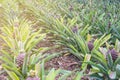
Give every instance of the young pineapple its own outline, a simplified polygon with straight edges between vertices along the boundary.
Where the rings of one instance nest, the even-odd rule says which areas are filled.
[[[18,67],[22,67],[24,61],[25,53],[20,53],[16,58],[16,63]]]
[[[88,45],[89,50],[90,50],[91,52],[94,47],[93,42],[91,41],[89,41],[87,45]]]
[[[118,58],[118,54],[116,50],[114,49],[109,49],[107,53],[107,54],[111,54],[112,58],[114,61]]]
[[[72,29],[73,33],[77,33],[78,31],[78,27],[76,26],[75,25]]]

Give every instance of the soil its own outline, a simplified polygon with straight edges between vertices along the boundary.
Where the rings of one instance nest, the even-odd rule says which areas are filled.
[[[76,57],[72,55],[68,52],[65,51],[63,46],[60,46],[60,47],[52,49],[46,52],[46,53],[51,54],[57,52],[64,52],[60,54],[63,54],[58,57],[56,57],[52,59],[45,64],[45,66],[47,69],[50,68],[54,68],[58,69],[59,68],[67,70],[71,70],[71,71],[75,69],[80,67],[80,65],[79,61]],[[45,39],[45,40],[41,42],[36,46],[39,47],[54,47],[56,44],[53,42],[51,37],[50,36],[49,34]]]
[[[72,55],[68,52],[64,51],[64,47],[63,46],[56,48],[55,48],[48,51],[45,53],[51,54],[57,52],[64,52],[60,54],[63,54],[58,57],[56,57],[45,63],[45,69],[52,69],[50,68],[60,69],[72,71],[76,69],[80,68],[81,65],[79,61],[76,57]],[[43,41],[39,43],[37,47],[54,47],[56,44],[52,41],[53,39],[52,40],[51,35],[47,35],[46,39]],[[75,76],[74,73],[73,75],[68,77],[67,80],[73,80],[73,76]],[[55,79],[57,80],[57,78]]]

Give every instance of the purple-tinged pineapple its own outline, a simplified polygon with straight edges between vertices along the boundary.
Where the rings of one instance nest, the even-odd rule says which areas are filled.
[[[109,49],[107,53],[107,54],[111,54],[112,58],[114,61],[118,58],[118,54],[116,50],[114,49]]]
[[[78,27],[76,26],[75,25],[72,29],[73,33],[79,32],[78,31]]]
[[[24,61],[25,53],[20,53],[16,58],[16,63],[18,67],[22,67]]]
[[[71,5],[70,4],[69,11],[72,11],[73,10],[73,6]]]
[[[88,45],[89,50],[90,50],[91,52],[94,47],[93,42],[91,41],[89,41],[87,45]]]

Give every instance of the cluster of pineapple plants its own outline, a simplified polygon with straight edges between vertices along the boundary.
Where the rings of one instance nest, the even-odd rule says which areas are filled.
[[[120,78],[120,40],[120,11],[119,12],[120,5],[120,1],[118,0],[62,0],[0,0],[0,17],[2,17],[0,20],[1,21],[0,26],[0,39],[1,43],[0,55],[1,53],[0,59],[2,62],[2,66],[3,70],[7,73],[7,80],[67,80],[68,75],[74,76],[74,80],[119,80]],[[73,71],[69,71],[61,69],[54,69],[46,70],[44,64],[55,57],[59,57],[62,53],[58,52],[50,54],[46,53],[47,50],[52,49],[51,47],[36,47],[40,42],[45,40],[47,34],[52,34],[52,39],[56,45],[63,46],[64,50],[73,55],[78,59],[80,64],[81,64],[80,68]],[[58,75],[62,74],[62,76]]]
[[[38,48],[35,46],[46,37],[46,33],[42,33],[42,28],[36,29],[34,29],[31,23],[31,22],[24,18],[18,16],[22,15],[21,14],[14,10],[13,11],[15,15],[11,16],[9,16],[11,13],[10,11],[16,6],[17,2],[15,1],[16,2],[10,1],[12,2],[7,2],[10,4],[11,8],[11,9],[7,11],[6,9],[4,12],[7,13],[2,15],[6,16],[3,18],[6,19],[2,22],[4,22],[3,27],[0,28],[1,32],[1,33],[0,37],[3,43],[1,46],[2,46],[2,49],[0,51],[2,55],[0,58],[1,62],[2,60],[2,65],[3,69],[7,72],[8,76],[7,80],[54,80],[60,71],[60,70],[51,69],[50,71],[46,72],[44,68],[44,64],[47,60],[48,61],[58,55],[59,55],[59,53],[55,53],[50,55],[48,54],[43,53],[51,48],[46,47],[42,47]],[[9,6],[6,2],[6,6],[4,5],[2,5],[6,7]],[[13,6],[12,4],[13,2]]]

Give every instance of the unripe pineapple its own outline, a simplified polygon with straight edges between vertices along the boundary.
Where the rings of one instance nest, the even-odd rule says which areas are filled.
[[[70,4],[69,11],[72,11],[73,10],[73,6],[71,5]]]
[[[118,54],[116,50],[114,49],[109,49],[107,53],[110,54],[111,54],[113,60],[116,60],[118,58]]]
[[[29,77],[25,80],[40,80],[40,78],[38,77]]]
[[[25,53],[21,53],[17,56],[16,61],[16,63],[18,67],[22,67],[24,61]]]
[[[93,42],[91,41],[89,41],[87,45],[88,45],[89,50],[90,50],[91,52],[94,47]]]
[[[78,27],[76,26],[75,25],[72,29],[72,30],[74,33],[78,32]]]

